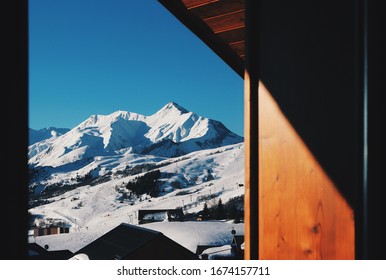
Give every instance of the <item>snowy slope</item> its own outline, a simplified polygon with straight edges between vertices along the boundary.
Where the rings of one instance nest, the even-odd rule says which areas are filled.
[[[202,210],[205,202],[209,205],[216,205],[220,198],[225,203],[231,198],[243,195],[245,190],[238,185],[244,181],[244,147],[242,143],[218,148],[194,152],[190,154],[157,162],[160,166],[161,176],[159,188],[163,190],[157,197],[151,197],[145,194],[135,200],[125,200],[121,202],[121,186],[136,176],[116,177],[106,182],[94,186],[86,185],[64,193],[53,198],[51,203],[35,207],[29,210],[36,217],[40,217],[34,222],[50,219],[59,219],[71,225],[70,233],[52,236],[37,237],[36,241],[43,245],[48,244],[52,250],[65,249],[76,251],[123,222],[130,223],[132,215],[139,209],[173,209],[181,206],[185,214],[198,212]],[[230,224],[218,221],[213,223],[203,222],[164,222],[141,225],[160,231],[187,248],[193,251],[197,245],[220,245],[229,244],[230,231],[234,226],[238,232],[243,233],[243,224]],[[209,171],[213,175],[213,180],[207,181]],[[180,182],[179,188],[173,188],[174,182]]]
[[[56,137],[64,134],[70,130],[71,129],[63,128],[47,127],[49,128],[44,128],[39,130],[29,129],[29,145],[48,139],[52,137]]]
[[[236,144],[215,149],[196,152],[177,158],[164,160],[160,166],[161,176],[159,184],[160,193],[158,197],[150,197],[146,194],[136,199],[133,206],[130,201],[121,202],[121,186],[139,175],[121,177],[117,176],[106,182],[94,186],[86,185],[66,192],[51,199],[51,203],[32,208],[29,212],[46,217],[63,219],[74,225],[77,218],[77,226],[93,228],[101,226],[101,219],[114,226],[127,220],[128,211],[132,212],[138,209],[150,208],[167,209],[185,206],[186,212],[197,212],[203,209],[204,198],[212,195],[216,197],[206,201],[210,204],[221,198],[225,202],[232,197],[242,195],[245,190],[237,185],[243,182],[244,178],[244,151],[243,144]],[[209,169],[214,178],[210,181],[205,180]],[[180,182],[178,188],[173,187],[173,182]],[[78,203],[82,201],[82,206],[76,210]]]

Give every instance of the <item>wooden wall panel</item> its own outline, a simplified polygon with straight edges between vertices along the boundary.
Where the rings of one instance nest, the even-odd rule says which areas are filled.
[[[310,152],[282,113],[267,89],[260,82],[259,89],[259,259],[355,259],[355,244],[353,211]]]

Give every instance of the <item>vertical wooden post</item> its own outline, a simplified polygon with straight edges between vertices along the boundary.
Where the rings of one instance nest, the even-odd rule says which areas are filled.
[[[245,259],[258,259],[259,244],[258,237],[259,227],[258,218],[259,214],[258,195],[258,157],[258,93],[259,70],[258,57],[258,33],[257,14],[259,1],[253,0],[245,0],[245,66],[244,89],[244,117],[245,161],[245,240]]]
[[[257,108],[256,100],[257,94],[257,86],[255,85],[246,70],[245,77],[245,86],[244,93],[245,97],[244,106],[245,121],[244,125],[245,147],[245,201],[244,203],[245,215],[244,221],[245,225],[245,259],[258,259],[258,146],[258,133],[256,116]]]
[[[353,211],[337,188],[283,114],[278,105],[262,83],[259,87],[259,225],[259,259],[353,259],[355,254],[354,241],[354,215]]]

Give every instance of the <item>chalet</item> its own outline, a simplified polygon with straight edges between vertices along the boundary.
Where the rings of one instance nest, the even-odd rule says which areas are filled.
[[[171,239],[167,237],[160,232],[125,223],[123,223],[74,253],[74,256],[80,255],[85,256],[91,260],[111,260],[115,259],[132,260],[199,260],[198,256],[192,252]]]
[[[184,217],[184,216],[183,212],[181,208],[177,209],[142,209],[138,210],[138,218],[139,224],[143,224],[153,222],[158,222],[167,220],[168,221],[183,221]]]
[[[229,259],[240,260],[244,259],[244,235],[236,235],[235,232],[232,232],[233,235],[230,247],[226,245],[197,245],[196,254],[203,260],[209,259],[209,255],[214,255],[219,253],[223,253],[215,257],[210,257],[213,259]],[[224,252],[228,252],[225,255]]]
[[[33,232],[34,230],[34,235],[35,237],[40,236],[58,234],[69,233],[69,227],[62,226],[58,226],[48,225],[49,226],[39,227],[34,227]]]

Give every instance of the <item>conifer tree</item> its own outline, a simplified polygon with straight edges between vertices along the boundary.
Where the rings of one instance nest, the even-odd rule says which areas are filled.
[[[204,219],[206,219],[210,218],[210,214],[208,206],[206,202],[205,201],[204,206],[202,213]]]
[[[216,210],[216,219],[218,219],[218,220],[226,218],[225,209],[223,204],[222,203],[221,197],[218,202],[218,204]]]

